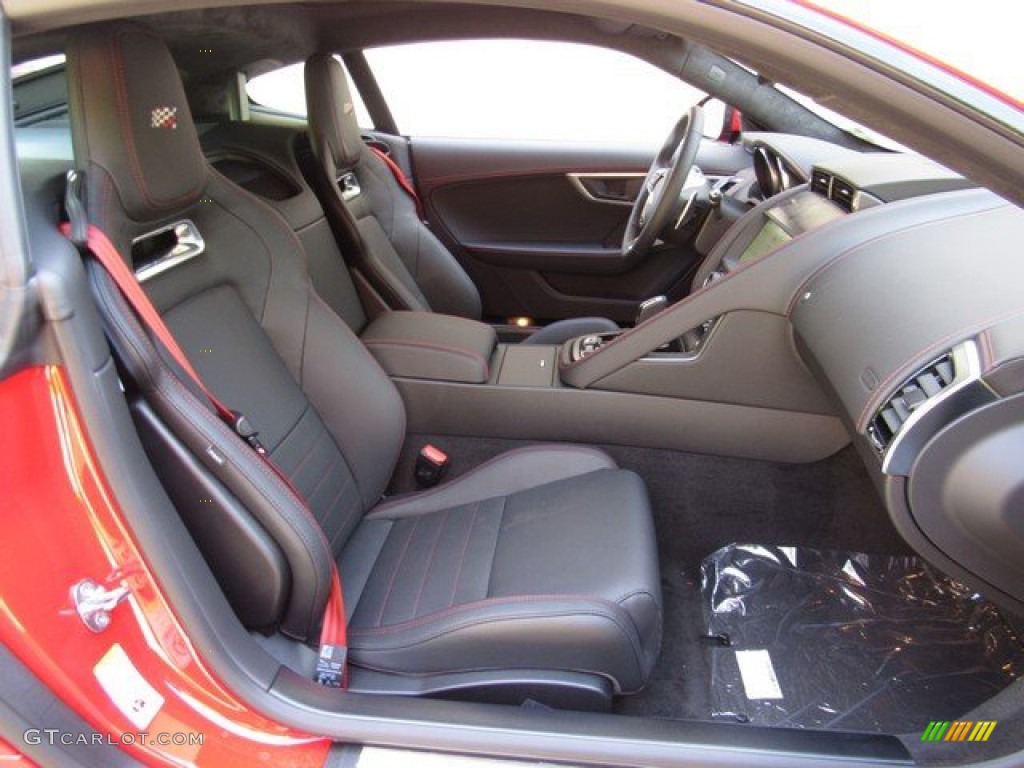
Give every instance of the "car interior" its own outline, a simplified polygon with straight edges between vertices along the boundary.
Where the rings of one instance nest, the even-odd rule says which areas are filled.
[[[504,717],[505,711],[642,721],[667,739],[924,764],[999,756],[1022,747],[1024,587],[1024,310],[1020,295],[1024,216],[1016,204],[932,158],[882,147],[821,117],[730,56],[670,33],[558,11],[386,1],[179,10],[15,35],[14,64],[61,54],[63,59],[14,79],[17,155],[38,289],[59,307],[108,417],[101,439],[119,456],[112,484],[155,473],[164,501],[144,494],[125,508],[151,561],[192,564],[159,571],[201,605],[221,650],[290,721],[329,734],[331,712],[388,717],[387,705],[412,701],[440,718]],[[726,106],[721,128],[700,105],[685,104],[660,149],[403,136],[363,54],[380,45],[496,37],[565,40],[624,51],[699,86]],[[348,630],[347,691],[317,685],[320,631],[338,574]],[[246,79],[303,61],[308,119],[251,102]],[[94,252],[94,229],[118,251],[187,359],[189,371]],[[920,739],[932,720],[999,721],[988,742],[942,749]],[[354,84],[375,125],[359,125],[352,105]],[[819,741],[786,741],[795,730]]]

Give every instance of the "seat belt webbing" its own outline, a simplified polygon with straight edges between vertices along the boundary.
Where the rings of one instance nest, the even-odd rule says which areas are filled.
[[[108,237],[94,225],[88,225],[85,247],[109,275],[144,325],[157,339],[208,400],[220,418],[249,443],[261,458],[283,481],[303,506],[309,507],[289,479],[274,463],[242,415],[226,407],[204,384],[129,267]],[[325,610],[320,639],[320,651],[315,680],[328,687],[347,687],[347,635],[343,594],[337,566],[332,560],[331,589]],[[70,238],[72,230],[71,223],[62,223],[61,232]]]
[[[405,193],[411,198],[414,203],[418,217],[422,220],[424,219],[424,210],[420,198],[402,169],[390,156],[376,147],[372,146],[367,146],[371,151],[383,161]]]

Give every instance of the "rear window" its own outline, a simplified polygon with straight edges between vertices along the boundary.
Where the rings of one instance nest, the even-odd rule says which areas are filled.
[[[305,117],[307,113],[304,78],[304,62],[299,62],[249,79],[246,85],[248,95],[251,101],[260,106],[283,113]],[[346,75],[352,96],[358,122],[360,126],[367,129],[372,128],[372,121],[361,97],[346,71]]]
[[[11,70],[14,98],[14,116],[16,125],[25,125],[48,119],[57,115],[65,115],[67,108],[67,91],[64,67],[65,61],[64,54],[39,58],[14,65]]]

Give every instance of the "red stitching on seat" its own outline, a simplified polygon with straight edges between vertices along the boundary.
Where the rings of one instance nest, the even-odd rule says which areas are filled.
[[[390,625],[383,625],[379,623],[373,627],[349,630],[351,635],[375,636],[393,634],[423,626],[450,616],[484,607],[553,601],[569,601],[584,602],[612,608],[614,612],[620,612],[626,615],[636,632],[635,624],[628,612],[623,606],[604,598],[590,595],[566,593],[554,593],[542,595],[527,595],[487,598],[464,603],[417,618]],[[500,619],[519,619],[515,615],[498,617]],[[570,612],[572,608],[565,611]]]
[[[412,617],[416,617],[424,589],[427,583],[435,559],[438,543],[444,531],[447,526],[450,510],[445,510],[444,514],[440,523],[432,545],[424,573],[412,611]]]
[[[388,587],[380,608],[376,621],[376,626],[381,627],[386,608],[390,600],[397,577],[408,551],[422,517],[416,519],[404,545],[398,560],[392,572]]]
[[[452,590],[447,608],[452,608],[454,605],[462,572],[470,541],[477,522],[481,501],[477,501],[474,507],[470,523],[460,556],[459,563],[454,579]]]

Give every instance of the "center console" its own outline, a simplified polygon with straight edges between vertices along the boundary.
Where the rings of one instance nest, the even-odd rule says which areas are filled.
[[[667,361],[674,359],[692,359],[698,355],[705,341],[709,338],[717,323],[718,318],[713,318],[683,333],[678,337],[667,342],[646,355],[645,359],[659,359]],[[578,337],[567,342],[565,359],[571,363],[575,363],[597,352],[620,336],[624,331],[612,332]]]
[[[375,319],[364,331],[361,339],[399,388],[406,406],[408,429],[412,433],[502,437],[518,439],[630,445],[788,461],[812,461],[838,450],[847,439],[841,425],[824,407],[796,412],[731,395],[743,388],[726,386],[721,377],[748,380],[737,360],[728,360],[730,345],[714,343],[720,333],[753,333],[758,346],[768,346],[741,316],[697,324],[648,349],[636,348],[635,330],[579,337],[560,346],[499,343],[491,326],[471,320],[428,313],[392,312]],[[576,365],[599,359],[621,345],[632,360],[618,375],[640,376],[621,385],[612,377],[582,386],[572,383]],[[670,306],[644,324],[648,328],[676,309]]]
[[[744,198],[739,215],[719,238],[696,274],[688,296],[670,305],[662,296],[643,303],[635,327],[612,333],[584,335],[559,346],[501,343],[490,326],[470,320],[423,313],[394,312],[377,319],[363,332],[363,340],[395,382],[404,399],[410,432],[631,445],[792,462],[814,461],[832,454],[850,441],[833,401],[800,355],[793,320],[815,298],[815,276],[867,242],[892,234],[892,221],[886,214],[887,202],[953,188],[966,182],[941,169],[920,169],[920,161],[855,154],[813,168],[806,182],[778,192],[758,204]],[[863,323],[849,311],[840,324],[855,328]]]

